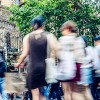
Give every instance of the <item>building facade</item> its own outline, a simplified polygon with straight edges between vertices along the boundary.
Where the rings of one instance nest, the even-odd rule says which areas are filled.
[[[0,49],[5,49],[5,47],[8,51],[9,50],[13,48],[18,49],[19,52],[22,48],[22,40],[23,36],[19,33],[18,29],[15,24],[10,22],[9,19],[9,18],[11,14],[4,6],[0,5]]]
[[[1,5],[8,6],[9,7],[13,4],[18,4],[19,5],[23,3],[25,1],[23,0],[0,0],[1,1]]]

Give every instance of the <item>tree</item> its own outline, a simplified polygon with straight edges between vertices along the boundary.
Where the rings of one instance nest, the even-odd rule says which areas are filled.
[[[100,11],[94,8],[93,8],[92,4],[84,3],[82,3],[82,0],[26,0],[24,5],[23,5],[20,7],[16,5],[13,5],[10,9],[11,13],[12,11],[12,17],[11,15],[10,20],[15,22],[15,24],[19,27],[19,31],[23,34],[26,34],[30,32],[31,30],[30,26],[30,22],[32,18],[38,15],[43,15],[46,19],[46,29],[47,31],[51,31],[53,33],[58,37],[62,36],[59,30],[62,24],[63,23],[68,20],[72,20],[76,22],[78,24],[79,32],[80,34],[84,34],[88,35],[89,39],[90,42],[94,36],[95,37],[99,32],[99,30],[98,26],[100,23],[100,17],[97,17],[96,15]]]
[[[100,0],[82,0],[83,4],[84,3],[92,4],[96,9],[100,9]]]

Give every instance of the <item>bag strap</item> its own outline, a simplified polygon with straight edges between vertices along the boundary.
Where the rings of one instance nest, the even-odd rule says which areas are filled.
[[[47,36],[47,58],[50,58],[50,51],[51,53],[50,43],[48,35]]]

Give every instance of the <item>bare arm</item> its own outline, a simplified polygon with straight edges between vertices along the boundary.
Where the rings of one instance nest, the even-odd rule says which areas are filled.
[[[56,56],[57,58],[57,54],[60,48],[60,46],[58,42],[56,37],[52,34],[49,34],[48,37],[49,42],[51,49],[51,56],[54,57]]]
[[[23,40],[23,51],[19,58],[18,63],[18,64],[14,66],[18,67],[23,63],[25,59],[29,54],[29,34],[25,36]]]

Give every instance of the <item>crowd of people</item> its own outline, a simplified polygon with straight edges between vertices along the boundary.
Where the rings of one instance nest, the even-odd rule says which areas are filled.
[[[57,41],[57,39],[52,33],[45,31],[45,20],[43,16],[39,16],[32,19],[31,24],[33,31],[25,36],[23,40],[23,51],[19,58],[18,62],[13,66],[16,68],[23,68],[27,65],[27,70],[26,85],[31,95],[31,100],[52,100],[53,96],[55,95],[54,93],[55,91],[57,100],[63,100],[61,99],[68,100],[99,100],[97,88],[98,88],[100,81],[100,36],[94,38],[94,47],[89,45],[88,44],[88,40],[87,36],[79,36],[77,24],[75,22],[71,21],[67,21],[63,23],[60,29],[62,35]],[[6,94],[3,89],[4,74],[4,70],[2,75],[0,72],[0,92],[2,95],[3,100],[9,100]],[[48,66],[52,68],[54,64],[54,61],[56,66],[56,70],[52,70],[51,74],[50,71],[46,72]],[[51,83],[49,77],[47,81],[46,75],[56,75],[56,79],[54,76]],[[2,63],[5,63],[0,58],[0,67]],[[55,83],[54,79],[55,80],[57,81]]]

